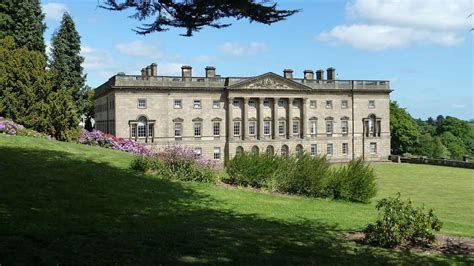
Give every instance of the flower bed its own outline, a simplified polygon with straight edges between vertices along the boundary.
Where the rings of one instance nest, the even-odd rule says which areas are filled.
[[[103,133],[102,131],[96,130],[90,132],[84,129],[82,132],[82,136],[79,140],[80,144],[103,147],[132,153],[137,154],[148,156],[155,154],[155,152],[147,148],[143,145],[132,140],[125,139],[113,136],[113,135]]]
[[[16,135],[43,138],[51,138],[45,134],[29,129],[26,129],[23,125],[13,122],[12,120],[6,119],[0,116],[0,134],[2,133],[4,134],[16,136]]]

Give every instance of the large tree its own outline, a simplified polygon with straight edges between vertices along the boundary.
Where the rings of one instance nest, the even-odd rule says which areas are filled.
[[[395,102],[390,102],[390,120],[391,142],[392,152],[395,154],[401,154],[405,152],[410,152],[416,143],[420,135],[420,134],[414,120],[406,110],[402,108]]]
[[[278,10],[277,5],[267,0],[195,0],[191,1],[173,0],[148,0],[144,1],[130,0],[104,0],[103,8],[116,11],[122,11],[130,8],[135,10],[135,14],[129,17],[142,21],[154,16],[154,20],[150,23],[145,23],[134,31],[140,34],[165,31],[172,27],[185,29],[183,36],[192,36],[193,32],[197,32],[207,26],[217,28],[229,27],[232,24],[227,21],[222,23],[222,19],[234,18],[238,20],[243,19],[247,19],[251,22],[258,22],[268,25],[283,20],[299,11],[300,10]]]
[[[2,0],[0,3],[0,38],[3,38],[7,36],[11,36],[14,38],[15,42],[18,47],[26,47],[28,50],[37,51],[45,55],[45,47],[43,34],[47,26],[43,23],[44,15],[42,12],[39,0]]]
[[[81,65],[84,61],[84,57],[80,56],[81,45],[80,36],[75,27],[75,24],[71,16],[66,12],[65,12],[59,27],[57,31],[53,35],[51,44],[52,44],[51,54],[49,62],[50,69],[57,73],[54,83],[54,88],[57,92],[60,88],[65,88],[70,94],[76,107],[81,114],[84,110],[83,109],[84,103],[81,102],[85,99],[82,95],[86,77],[83,73],[83,68]]]

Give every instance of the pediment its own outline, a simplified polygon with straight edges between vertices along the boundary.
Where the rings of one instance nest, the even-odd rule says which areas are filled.
[[[298,83],[292,80],[287,79],[276,74],[271,72],[265,74],[240,82],[232,85],[228,87],[229,89],[246,90],[310,90],[310,88],[300,83]]]

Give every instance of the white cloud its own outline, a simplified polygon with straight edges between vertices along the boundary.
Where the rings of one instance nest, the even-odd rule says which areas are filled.
[[[161,63],[163,64],[158,64],[157,69],[158,75],[161,76],[161,75],[168,76],[176,76],[181,75],[181,67],[185,64],[177,63]]]
[[[61,3],[57,3],[52,2],[42,5],[42,9],[45,14],[45,18],[48,20],[57,21],[61,21],[64,12],[68,11],[68,9],[66,5]]]
[[[405,48],[413,45],[426,44],[442,46],[454,46],[465,41],[460,32],[468,32],[470,22],[466,18],[470,12],[469,0],[442,0],[422,1],[400,0],[353,0],[347,4],[346,11],[348,16],[358,22],[350,25],[338,25],[329,31],[320,33],[316,39],[334,44],[347,44],[359,49],[374,51],[379,51],[387,49]]]
[[[356,48],[374,51],[379,51],[392,48],[400,48],[407,47],[414,44],[434,44],[442,46],[452,46],[460,43],[463,39],[458,36],[454,33],[448,32],[437,32],[425,30],[418,30],[410,28],[378,25],[356,24],[348,26],[337,26],[330,31],[321,33],[318,37],[319,40],[325,41],[334,44],[348,44]]]
[[[156,59],[164,57],[164,53],[160,46],[158,42],[154,41],[148,42],[138,40],[133,42],[125,43],[120,43],[115,45],[115,48],[121,53],[132,56],[142,57],[146,57],[152,59]]]
[[[267,50],[267,46],[263,43],[255,42],[253,42],[248,45],[243,45],[238,43],[234,43],[228,42],[220,46],[219,49],[220,52],[226,55],[234,56],[238,56],[255,55],[255,54],[263,52]]]
[[[83,66],[86,72],[92,71],[103,70],[109,70],[115,68],[116,63],[112,57],[106,50],[98,49],[87,46],[83,46],[81,49],[81,55],[85,57],[85,62],[84,60]]]
[[[208,64],[212,63],[219,60],[219,58],[215,56],[201,55],[194,59],[196,62]]]

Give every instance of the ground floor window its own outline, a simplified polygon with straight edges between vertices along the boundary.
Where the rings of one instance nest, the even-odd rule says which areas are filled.
[[[333,154],[333,144],[327,144],[327,154],[328,156],[332,156]]]
[[[371,143],[370,144],[370,153],[373,154],[377,154],[377,143],[373,142]]]
[[[287,145],[283,145],[281,148],[281,152],[280,150],[282,156],[284,156],[288,155],[289,152],[288,147]]]
[[[213,159],[216,160],[220,160],[221,158],[221,151],[220,147],[214,147]]]
[[[194,155],[196,159],[198,159],[202,157],[202,148],[198,147],[194,149]]]
[[[317,154],[317,145],[315,144],[311,144],[310,149],[310,155],[312,156],[316,156]]]
[[[348,143],[343,143],[342,146],[342,154],[344,155],[348,155],[348,150],[349,148]]]

